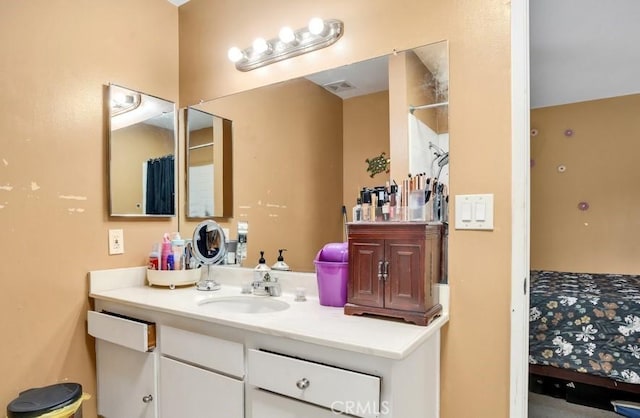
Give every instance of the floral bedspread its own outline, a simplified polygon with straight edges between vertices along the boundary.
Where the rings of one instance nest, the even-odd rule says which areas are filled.
[[[610,378],[628,383],[640,384],[640,276],[628,275],[573,273],[548,271],[532,271],[530,292],[529,363],[553,366]]]

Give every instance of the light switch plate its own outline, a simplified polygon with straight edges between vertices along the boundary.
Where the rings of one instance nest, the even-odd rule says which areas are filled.
[[[455,229],[478,230],[493,230],[493,194],[475,194],[471,195],[455,195]]]
[[[109,229],[109,255],[122,254],[124,253],[124,235],[122,229]]]

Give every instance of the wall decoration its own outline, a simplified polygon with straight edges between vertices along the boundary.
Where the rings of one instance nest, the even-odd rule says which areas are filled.
[[[385,156],[387,154],[383,151],[380,155],[370,159],[365,160],[368,165],[367,172],[369,172],[371,179],[377,174],[384,172],[389,172],[390,168],[390,159]]]

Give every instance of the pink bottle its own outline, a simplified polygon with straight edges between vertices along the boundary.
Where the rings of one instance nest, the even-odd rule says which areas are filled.
[[[163,240],[161,248],[161,270],[168,270],[168,263],[167,261],[169,254],[172,254],[172,248],[170,239],[168,234],[164,234]]]

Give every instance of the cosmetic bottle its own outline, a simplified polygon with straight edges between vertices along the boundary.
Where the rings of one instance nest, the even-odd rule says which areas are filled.
[[[357,198],[356,203],[357,204],[353,207],[352,216],[352,221],[354,222],[358,222],[362,221],[362,203],[361,198]]]
[[[167,256],[167,270],[175,270],[174,254],[173,253],[169,253]]]
[[[167,261],[168,255],[173,253],[172,252],[171,243],[169,239],[169,235],[165,234],[163,238],[163,240],[161,248],[161,270],[168,270],[168,266]]]
[[[390,185],[389,190],[390,190],[389,197],[389,217],[391,221],[398,220],[397,200],[398,186],[394,180],[394,184]]]
[[[148,269],[153,270],[159,270],[160,266],[160,257],[159,244],[154,244],[151,251],[149,255],[149,258]]]
[[[380,222],[378,221],[383,221],[383,214],[384,198],[377,197],[376,200],[375,217],[375,221]]]
[[[362,221],[367,222],[372,221],[371,216],[371,199],[372,201],[371,193],[368,189],[363,191],[362,206]]]
[[[186,269],[184,261],[185,257],[185,242],[178,233],[171,242],[174,265],[174,270],[181,270]]]

